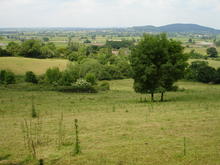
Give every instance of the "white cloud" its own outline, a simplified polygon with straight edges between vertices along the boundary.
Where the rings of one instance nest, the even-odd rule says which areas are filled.
[[[89,27],[122,26],[145,25],[151,24],[154,25],[161,25],[178,22],[189,23],[196,23],[213,27],[220,28],[220,22],[218,16],[220,12],[220,0],[147,0],[72,0],[0,0],[0,27],[15,26],[64,26],[84,26]]]

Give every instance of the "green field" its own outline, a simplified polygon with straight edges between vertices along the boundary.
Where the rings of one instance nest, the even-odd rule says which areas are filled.
[[[65,69],[68,62],[67,60],[59,59],[35,59],[31,58],[15,57],[1,57],[0,60],[0,70],[3,69],[8,69],[18,75],[24,75],[26,71],[32,71],[38,75],[45,73],[46,70],[51,67],[58,67],[62,70]]]
[[[220,148],[219,144],[220,140],[220,85],[210,85],[188,82],[178,82],[179,87],[184,90],[177,92],[170,92],[166,94],[166,102],[140,102],[140,98],[150,100],[149,96],[137,94],[132,90],[132,80],[119,80],[115,81],[110,81],[111,87],[111,91],[94,94],[83,94],[65,93],[45,91],[44,92],[6,89],[0,86],[0,164],[35,164],[30,158],[30,152],[24,144],[25,143],[22,123],[26,120],[28,124],[31,120],[31,133],[32,137],[36,143],[35,147],[37,159],[44,159],[45,164],[57,165],[70,164],[82,165],[86,164],[97,165],[128,165],[141,165],[145,164],[154,165],[218,165],[220,162]],[[82,154],[73,157],[75,132],[74,127],[74,119],[79,119],[79,137]],[[35,108],[41,117],[35,119],[31,119],[32,95],[34,99]],[[62,137],[62,145],[58,145],[59,137]],[[185,157],[184,154],[184,137],[186,138],[185,149]],[[63,121],[61,126],[61,115],[63,112]]]
[[[51,67],[58,67],[62,70],[65,69],[67,64],[68,64],[68,60],[60,59],[36,59],[32,58],[14,57],[1,57],[0,60],[0,70],[2,69],[6,69],[10,70],[16,74],[19,75],[23,75],[28,71],[32,71],[38,75],[45,73],[46,70]],[[201,61],[206,61],[210,64],[209,65],[213,67],[218,68],[220,67],[220,61],[210,60],[203,60]],[[195,61],[198,59],[190,59],[189,62]]]
[[[209,65],[217,69],[218,68],[220,68],[220,61],[213,60],[209,59],[210,60],[195,59],[189,59],[189,63],[193,62],[194,61],[203,61],[208,62]]]

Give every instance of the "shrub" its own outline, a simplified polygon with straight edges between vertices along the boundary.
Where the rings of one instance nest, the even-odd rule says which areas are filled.
[[[3,49],[0,47],[0,57],[11,56],[11,55],[7,50]]]
[[[215,83],[220,84],[220,68],[218,68],[216,72],[216,78]]]
[[[215,68],[208,66],[208,63],[203,61],[194,61],[196,62],[192,62],[192,63],[187,70],[186,79],[191,80],[193,80],[205,83],[214,82],[216,81],[217,72],[216,72]]]
[[[216,48],[215,47],[211,47],[207,49],[207,53],[210,57],[214,58],[218,57],[218,52]]]
[[[68,55],[68,59],[71,61],[77,61],[78,59],[78,53],[77,52],[73,52]]]
[[[5,82],[6,72],[7,74],[6,70],[1,70],[0,73],[0,84],[3,84]]]
[[[59,85],[66,86],[70,86],[74,81],[74,79],[70,72],[66,71],[65,71],[61,73],[61,76],[59,81]]]
[[[103,69],[104,69],[104,66],[97,61],[99,60],[88,58],[84,60],[83,60],[80,65],[80,75],[81,77],[85,77],[87,73],[92,73],[97,77],[95,78],[99,79]]]
[[[95,85],[96,83],[96,78],[95,74],[91,73],[87,73],[85,77],[85,80],[90,83],[92,84],[90,85]]]
[[[200,68],[198,72],[198,75],[197,80],[204,83],[215,82],[216,78],[216,72],[215,68],[209,66],[205,66],[205,67]]]
[[[80,75],[80,65],[78,64],[71,63],[67,65],[66,73],[67,71],[71,77],[72,81],[74,82],[78,81],[76,80],[80,78],[80,77],[79,73]]]
[[[25,77],[25,81],[28,82],[34,83],[38,83],[37,77],[36,76],[32,71],[28,71],[27,73],[26,71]]]
[[[208,66],[208,62],[204,61],[195,61],[193,62],[192,62],[190,66],[187,68],[185,78],[188,80],[193,80],[198,81],[198,73],[201,68]]]
[[[7,71],[5,77],[5,82],[4,80],[5,84],[15,84],[16,80],[15,82],[15,77],[14,73],[10,72],[12,71]]]
[[[72,86],[67,86],[59,87],[58,90],[62,92],[72,92],[87,93],[96,93],[97,91],[90,83],[83,79],[78,79],[77,82],[72,84]]]
[[[60,71],[58,67],[54,67],[56,68],[51,68],[47,69],[45,76],[46,80],[46,82],[50,83],[51,84],[58,84],[59,81],[61,77],[62,76]]]

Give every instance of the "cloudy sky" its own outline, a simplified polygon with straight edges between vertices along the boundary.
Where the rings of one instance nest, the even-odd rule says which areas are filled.
[[[122,27],[142,25],[153,25],[157,26],[174,23],[195,23],[220,29],[220,0],[0,0],[0,28],[3,27]]]

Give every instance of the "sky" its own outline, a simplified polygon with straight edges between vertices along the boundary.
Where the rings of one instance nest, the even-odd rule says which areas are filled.
[[[193,23],[220,29],[220,0],[0,0],[0,28],[7,27],[126,27],[148,25],[158,26],[175,23]]]

